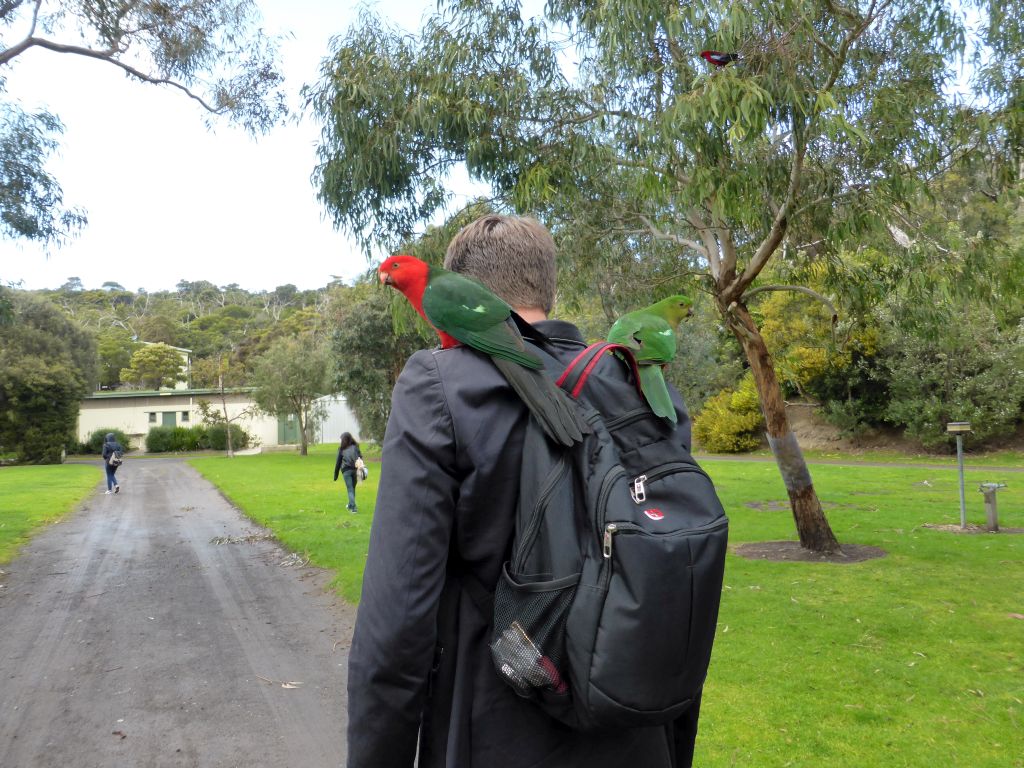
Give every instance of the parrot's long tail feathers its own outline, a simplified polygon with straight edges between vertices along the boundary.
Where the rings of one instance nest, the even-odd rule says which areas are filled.
[[[641,387],[645,398],[652,410],[657,416],[668,419],[673,423],[677,423],[677,414],[666,384],[661,366],[655,364],[639,365]]]
[[[584,434],[592,431],[568,395],[542,372],[526,368],[516,363],[498,358],[492,358],[500,371],[534,416],[550,439],[562,445],[569,446],[581,441]]]

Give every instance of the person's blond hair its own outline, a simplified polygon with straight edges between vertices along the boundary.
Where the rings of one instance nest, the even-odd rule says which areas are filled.
[[[489,214],[474,221],[459,231],[448,246],[444,263],[446,269],[475,277],[496,294],[513,307],[524,309],[541,309],[546,316],[550,314],[554,304],[557,285],[556,250],[552,236],[545,227],[533,218]]]

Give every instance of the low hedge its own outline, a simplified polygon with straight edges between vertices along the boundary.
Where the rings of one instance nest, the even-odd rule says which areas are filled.
[[[170,427],[160,426],[151,428],[146,437],[146,450],[150,453],[173,452],[186,452],[206,449],[219,450],[226,450],[226,430],[223,424],[199,425],[189,427]],[[231,424],[232,448],[236,450],[247,447],[250,442],[250,435],[238,425]]]
[[[80,445],[80,452],[84,454],[100,454],[107,434],[113,433],[117,442],[127,451],[131,445],[128,437],[122,430],[115,428],[101,428],[92,432],[85,442]]]

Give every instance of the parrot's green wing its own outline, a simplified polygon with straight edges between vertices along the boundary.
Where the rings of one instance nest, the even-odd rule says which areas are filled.
[[[621,344],[633,350],[639,363],[662,364],[670,362],[675,357],[676,347],[676,339],[674,329],[664,318],[644,310],[638,310],[622,316],[612,327],[608,335],[608,341]]]
[[[527,351],[522,339],[509,323],[511,309],[509,305],[478,282],[463,275],[431,267],[428,284],[424,292],[422,304],[424,313],[431,324],[468,346],[493,356],[503,358],[530,368],[539,369],[543,364],[536,356]]]

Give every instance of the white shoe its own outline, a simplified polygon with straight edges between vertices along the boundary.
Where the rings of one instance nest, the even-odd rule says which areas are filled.
[[[103,493],[106,495],[110,495],[112,492],[111,490],[107,490]]]
[[[120,487],[119,485],[115,485],[114,488],[114,492],[115,494],[119,493]]]

